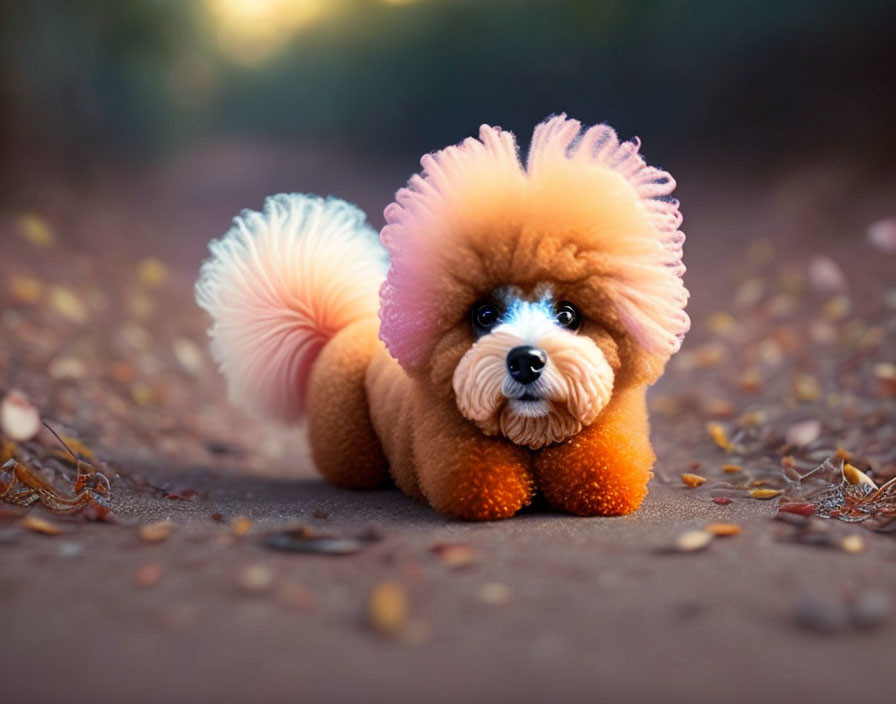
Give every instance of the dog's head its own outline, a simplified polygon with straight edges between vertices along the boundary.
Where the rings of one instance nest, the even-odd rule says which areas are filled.
[[[536,127],[525,167],[521,164],[513,134],[483,125],[479,138],[422,158],[423,174],[414,176],[387,209],[381,240],[391,254],[390,270],[381,291],[381,338],[408,374],[429,382],[434,393],[453,396],[461,413],[488,434],[501,434],[514,442],[534,449],[568,438],[595,420],[617,389],[636,383],[653,383],[678,347],[690,324],[684,310],[688,294],[682,283],[682,235],[677,201],[667,198],[676,185],[669,174],[646,165],[635,142],[620,143],[612,129],[602,124],[582,133],[579,123],[559,115]]]

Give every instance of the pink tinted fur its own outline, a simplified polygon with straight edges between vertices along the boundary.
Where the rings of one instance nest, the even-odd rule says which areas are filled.
[[[691,322],[684,311],[688,295],[681,280],[683,272],[681,218],[677,201],[668,197],[677,185],[668,173],[647,165],[639,152],[639,140],[620,143],[613,129],[602,124],[583,131],[579,122],[560,115],[547,120],[535,128],[525,169],[520,162],[514,134],[484,124],[477,139],[469,138],[460,144],[422,158],[423,173],[413,176],[384,212],[387,223],[379,238],[391,255],[391,266],[380,292],[381,337],[394,357],[408,370],[415,370],[427,358],[439,330],[439,299],[427,295],[429,281],[442,275],[438,262],[438,249],[452,245],[451,234],[477,225],[464,199],[478,190],[469,184],[479,183],[495,192],[495,201],[525,202],[527,190],[535,191],[540,179],[549,179],[559,161],[578,169],[606,169],[622,176],[642,206],[651,229],[648,236],[632,233],[631,253],[617,252],[618,270],[609,284],[614,290],[619,318],[648,354],[664,361],[678,350]]]
[[[214,318],[210,333],[212,354],[227,380],[230,397],[238,405],[260,417],[284,423],[294,422],[303,412],[310,369],[321,348],[332,335],[357,319],[376,316],[377,292],[383,278],[386,256],[360,210],[342,201],[295,194],[268,197],[263,213],[244,211],[227,234],[210,245],[211,257],[204,263],[196,286],[197,300]]]

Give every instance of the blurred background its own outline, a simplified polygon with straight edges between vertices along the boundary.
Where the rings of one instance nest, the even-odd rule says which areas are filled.
[[[421,154],[461,140],[485,121],[528,135],[533,125],[551,113],[564,111],[588,123],[610,121],[624,136],[641,135],[650,159],[668,164],[699,158],[734,169],[765,168],[783,161],[837,155],[876,170],[890,167],[896,142],[892,126],[896,110],[896,7],[890,0],[757,0],[753,2],[682,0],[145,0],[60,2],[3,3],[0,25],[0,139],[5,199],[22,198],[23,172],[52,173],[80,184],[96,167],[142,165],[225,142],[302,145],[360,153],[366,161],[386,160],[407,177]],[[306,180],[295,178],[281,182],[281,189],[306,189]]]

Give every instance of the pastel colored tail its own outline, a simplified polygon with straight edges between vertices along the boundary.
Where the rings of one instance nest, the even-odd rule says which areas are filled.
[[[387,256],[361,210],[341,200],[300,194],[282,194],[266,198],[263,212],[243,211],[223,238],[210,242],[211,257],[203,263],[196,287],[197,303],[214,318],[210,332],[212,354],[226,379],[231,400],[254,415],[287,424],[303,415],[310,370],[321,349],[339,330],[360,319],[377,315],[379,289],[387,267]]]

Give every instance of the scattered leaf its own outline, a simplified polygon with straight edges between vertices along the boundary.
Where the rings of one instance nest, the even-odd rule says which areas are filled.
[[[17,449],[15,443],[4,437],[0,437],[0,466],[5,465],[8,461],[14,457]]]
[[[696,474],[690,473],[682,473],[681,476],[682,481],[686,486],[690,488],[694,488],[699,486],[703,484],[707,481],[705,477]]]
[[[880,251],[890,254],[896,254],[896,217],[892,217],[879,220],[873,223],[868,227],[867,236],[870,243]]]
[[[723,472],[731,474],[738,473],[742,471],[742,466],[735,464],[723,464],[722,467]]]
[[[732,503],[732,499],[725,497],[714,497],[712,500],[714,504],[721,505],[728,505]]]
[[[172,350],[175,357],[184,370],[194,376],[199,376],[204,368],[204,358],[200,349],[193,341],[183,337],[177,337],[172,344]]]
[[[714,536],[721,537],[726,537],[739,535],[742,532],[740,527],[736,524],[723,522],[709,523],[705,528],[706,531]]]
[[[705,549],[709,545],[714,535],[705,530],[689,530],[679,535],[674,542],[674,549],[679,552],[695,552]]]
[[[83,324],[87,322],[89,318],[89,312],[85,304],[78,298],[74,292],[67,288],[59,285],[53,285],[50,290],[49,304],[52,309],[61,316],[72,323]]]
[[[69,379],[80,379],[84,377],[86,373],[86,366],[82,361],[76,358],[62,356],[54,359],[48,367],[48,372],[51,377],[58,380]]]
[[[849,313],[852,307],[850,299],[844,295],[837,295],[828,300],[822,307],[823,314],[829,319],[835,321],[843,320]]]
[[[868,475],[849,463],[845,463],[842,471],[844,479],[850,484],[856,486],[866,486],[873,490],[879,489],[876,484]]]
[[[231,531],[234,536],[242,537],[249,534],[252,528],[252,522],[247,516],[240,516],[231,521]]]
[[[155,257],[148,257],[141,259],[137,266],[137,276],[138,280],[142,285],[151,287],[161,285],[167,280],[169,273],[167,265],[161,260]]]
[[[762,488],[758,488],[756,489],[750,489],[749,495],[753,498],[763,500],[771,499],[782,494],[782,490]]]
[[[13,390],[5,395],[0,405],[0,428],[5,436],[16,442],[22,442],[30,440],[39,432],[42,426],[39,412],[22,392]]]
[[[286,581],[279,586],[276,592],[277,601],[281,604],[288,607],[300,610],[310,610],[316,605],[317,599],[314,593],[301,585],[291,581]]]
[[[165,541],[171,534],[176,526],[172,521],[167,520],[148,524],[141,526],[139,530],[139,536],[143,541],[152,543]]]
[[[34,246],[41,248],[47,248],[52,246],[55,241],[55,236],[51,227],[47,220],[41,216],[35,213],[24,213],[19,216],[18,223],[20,232],[24,239]]]
[[[242,569],[238,576],[238,583],[241,588],[249,592],[257,592],[268,591],[273,587],[275,580],[275,575],[272,569],[264,565],[254,564],[256,565],[250,565]]]
[[[40,518],[31,514],[27,514],[20,522],[21,527],[32,532],[50,536],[55,536],[63,532],[60,526],[45,519]]]
[[[404,628],[408,620],[408,604],[404,589],[397,582],[387,581],[379,584],[373,589],[369,597],[367,608],[367,619],[372,628],[382,634],[389,636],[395,636]]]
[[[816,255],[810,259],[808,266],[808,279],[810,284],[816,291],[828,293],[843,291],[848,287],[847,279],[838,263],[826,255]]]
[[[727,452],[731,452],[735,449],[731,442],[725,429],[720,423],[711,422],[706,425],[706,430],[715,443],[721,448]]]
[[[467,567],[471,565],[475,562],[476,556],[475,552],[470,546],[461,544],[441,544],[433,547],[432,551],[439,560],[442,565],[451,569],[459,569]]]
[[[30,304],[36,304],[41,300],[44,294],[44,285],[40,280],[34,277],[19,275],[13,275],[9,281],[9,288],[10,292],[15,299],[23,303]]]
[[[160,580],[163,573],[161,565],[155,562],[151,562],[143,565],[135,571],[133,579],[135,585],[142,588],[148,588],[156,585]]]
[[[778,508],[778,512],[793,514],[806,517],[812,516],[815,512],[815,508],[814,504],[803,502],[791,502],[781,504]]]
[[[509,586],[500,582],[487,582],[480,587],[479,594],[479,600],[483,603],[498,606],[504,605],[510,602],[513,597],[513,592]]]
[[[864,537],[857,534],[851,534],[843,537],[840,541],[840,545],[844,552],[855,554],[861,553],[867,550],[868,544]]]
[[[811,419],[794,424],[787,430],[786,439],[787,444],[796,447],[804,447],[817,440],[821,433],[821,422],[815,419]]]
[[[800,374],[795,379],[793,385],[793,390],[796,397],[800,400],[806,402],[813,402],[817,401],[821,398],[822,392],[821,387],[817,379],[807,374]]]
[[[707,323],[708,328],[713,332],[723,337],[728,338],[733,336],[740,328],[735,318],[729,313],[722,311],[718,311],[709,316]]]

